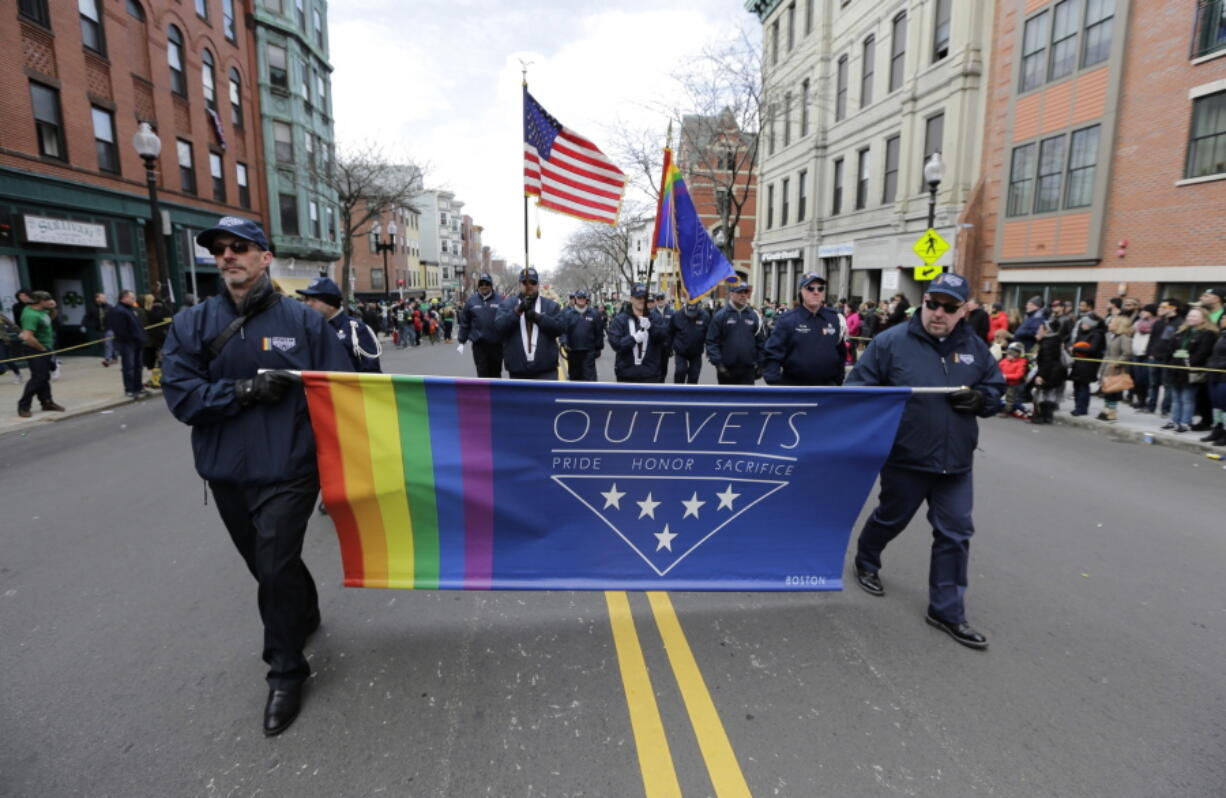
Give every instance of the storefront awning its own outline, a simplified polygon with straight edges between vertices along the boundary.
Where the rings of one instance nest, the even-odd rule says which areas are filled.
[[[278,277],[273,279],[274,287],[282,293],[288,296],[296,298],[302,296],[295,293],[298,289],[303,289],[307,288],[314,278],[298,277]]]

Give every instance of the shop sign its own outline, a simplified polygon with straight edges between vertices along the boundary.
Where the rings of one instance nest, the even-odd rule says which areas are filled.
[[[818,258],[845,257],[854,255],[854,242],[849,242],[845,243],[819,246],[818,254]]]
[[[26,242],[33,243],[60,244],[64,245],[105,249],[107,245],[105,225],[86,223],[76,221],[37,216],[28,214],[24,216]]]
[[[768,262],[786,260],[800,259],[802,254],[800,249],[795,249],[791,250],[782,250],[766,253],[761,256],[762,262]]]

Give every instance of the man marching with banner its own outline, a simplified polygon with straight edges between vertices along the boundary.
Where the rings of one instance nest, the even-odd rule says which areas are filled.
[[[976,417],[991,417],[998,411],[1005,381],[985,342],[961,322],[967,311],[968,287],[965,277],[945,272],[929,283],[921,308],[906,325],[897,325],[874,338],[844,384],[848,386],[943,386],[957,389],[944,395],[914,394],[908,401],[889,457],[881,472],[880,503],[860,533],[854,567],[857,583],[868,593],[882,597],[885,591],[879,575],[884,547],[906,527],[922,503],[927,501],[933,530],[927,622],[969,648],[987,649],[987,639],[967,622],[963,598],[966,590],[970,539],[974,531],[972,516],[972,462],[979,435]]]
[[[513,379],[556,380],[559,354],[558,339],[565,331],[565,324],[560,306],[554,301],[539,294],[539,276],[535,268],[526,268],[521,271],[521,293],[506,299],[498,309],[495,322],[497,330],[503,341],[503,356],[509,376]]]

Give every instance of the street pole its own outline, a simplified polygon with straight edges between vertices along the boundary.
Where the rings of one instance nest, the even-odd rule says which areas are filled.
[[[142,156],[146,170],[147,185],[149,193],[151,213],[154,235],[156,259],[154,280],[165,285],[169,283],[167,251],[166,247],[162,216],[157,191],[156,157]]]
[[[930,196],[929,200],[928,213],[927,229],[933,229],[935,224],[935,206],[937,189],[939,182],[929,182],[929,189]]]

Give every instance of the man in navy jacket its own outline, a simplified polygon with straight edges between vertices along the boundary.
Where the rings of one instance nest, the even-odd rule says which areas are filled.
[[[605,335],[605,318],[594,308],[589,305],[590,295],[586,290],[580,289],[573,294],[574,304],[566,308],[563,314],[566,331],[563,336],[563,342],[567,351],[569,379],[573,381],[598,381],[596,362],[604,345]]]
[[[459,313],[458,352],[463,355],[465,345],[471,343],[477,376],[483,378],[500,378],[502,374],[502,339],[496,328],[496,316],[500,300],[493,289],[493,280],[491,274],[483,273],[478,276],[477,291],[469,297]]]
[[[891,328],[873,339],[845,383],[849,386],[939,386],[957,389],[951,392],[915,394],[907,402],[891,452],[881,472],[880,503],[860,533],[855,560],[856,582],[871,595],[885,595],[879,575],[883,548],[906,527],[922,503],[927,501],[933,530],[927,622],[970,648],[987,649],[987,639],[967,623],[963,598],[966,589],[970,539],[974,530],[972,515],[972,464],[978,437],[977,417],[991,417],[998,411],[1005,381],[983,338],[974,334],[964,322],[969,287],[964,276],[945,272],[930,283],[921,308],[908,323]]]
[[[304,683],[311,671],[302,651],[307,638],[321,623],[314,580],[301,557],[304,533],[319,490],[314,441],[303,390],[288,370],[352,371],[352,364],[321,314],[274,292],[267,272],[273,257],[263,230],[256,223],[236,217],[223,217],[216,226],[200,233],[196,240],[216,257],[226,291],[174,316],[163,350],[163,394],[174,417],[191,426],[196,469],[212,490],[218,510],[235,545],[259,585],[258,604],[264,627],[263,658],[269,666],[263,728],[266,735],[280,734],[298,716]]]
[[[142,350],[146,341],[146,334],[136,310],[136,294],[130,290],[122,290],[119,295],[117,305],[109,310],[106,317],[107,329],[113,337],[115,347],[120,357],[123,383],[125,395],[131,398],[144,398],[150,395],[142,386]]]
[[[558,358],[559,354],[558,339],[565,330],[561,307],[554,301],[538,294],[539,277],[536,269],[528,267],[522,270],[520,275],[521,293],[506,300],[499,306],[495,321],[497,331],[503,343],[503,359],[510,377],[514,379],[557,380]]]
[[[707,333],[706,348],[708,358],[716,369],[718,384],[753,385],[758,377],[762,366],[765,337],[765,327],[762,318],[749,304],[751,289],[749,283],[738,283],[730,287],[729,303],[715,313]]]
[[[667,348],[668,338],[661,315],[647,309],[647,289],[643,284],[637,283],[632,286],[630,303],[624,310],[615,316],[608,326],[608,337],[610,345],[616,353],[615,374],[618,382],[646,383],[659,381],[660,363],[667,358]]]
[[[826,279],[815,273],[806,273],[799,279],[798,288],[802,305],[780,316],[765,345],[763,377],[769,385],[834,386],[842,384],[846,357],[846,329],[844,320],[833,308],[826,306]]]
[[[672,315],[669,326],[671,347],[675,354],[674,373],[674,382],[678,384],[698,384],[702,365],[702,355],[711,318],[711,314],[697,302],[689,302],[681,312]]]
[[[354,371],[369,373],[382,373],[380,359],[382,350],[376,334],[364,321],[349,315],[342,309],[343,302],[339,286],[328,277],[317,277],[304,289],[298,289],[296,293],[303,295],[305,304],[323,315],[329,326],[334,330],[338,340],[349,357]]]

